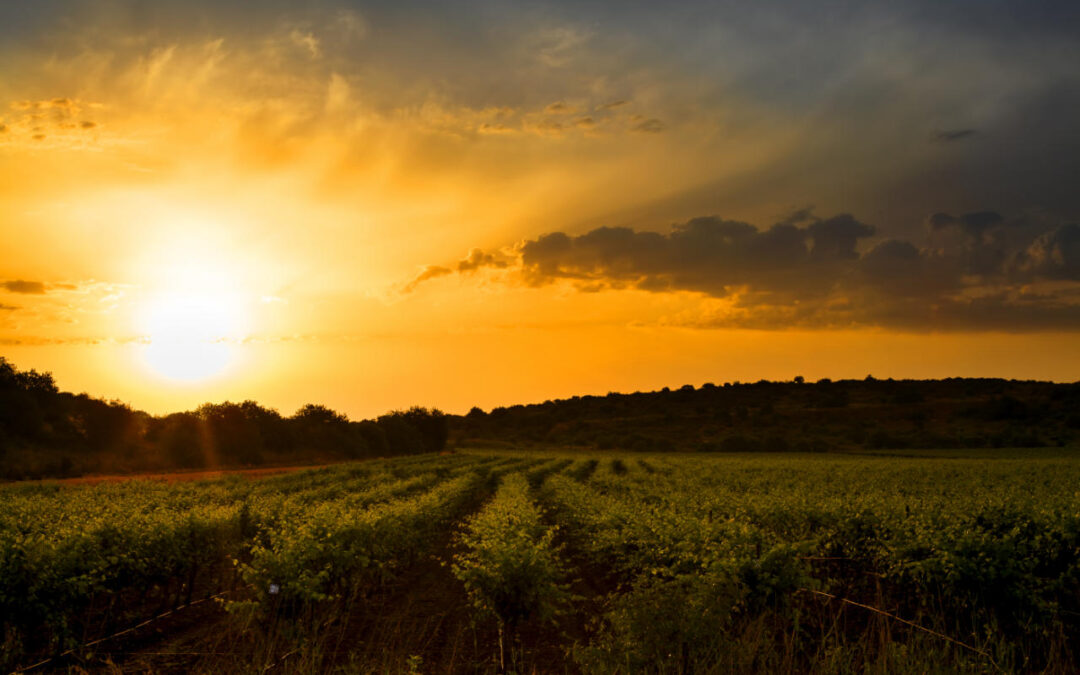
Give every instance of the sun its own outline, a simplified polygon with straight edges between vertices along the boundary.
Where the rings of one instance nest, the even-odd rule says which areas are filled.
[[[194,382],[207,379],[220,374],[234,361],[237,340],[243,336],[245,309],[239,297],[226,293],[214,293],[189,290],[159,294],[148,301],[141,317],[143,332],[147,340],[142,355],[144,363],[155,373],[170,380],[185,382]]]
[[[248,336],[252,314],[251,260],[230,236],[228,225],[208,215],[180,212],[157,224],[155,237],[138,256],[131,257],[129,274],[139,281],[136,301],[133,305],[132,325],[140,340],[138,359],[149,372],[172,383],[191,384],[222,376],[238,363],[242,340]]]

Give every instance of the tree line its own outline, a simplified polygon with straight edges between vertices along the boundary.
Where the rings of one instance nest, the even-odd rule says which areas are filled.
[[[60,391],[50,373],[18,369],[0,356],[0,478],[11,479],[71,476],[94,472],[207,468],[340,460],[439,451],[445,447],[448,431],[446,416],[440,410],[420,407],[391,412],[372,420],[350,421],[345,415],[318,404],[306,404],[290,417],[252,401],[207,403],[194,410],[156,416],[132,408],[124,403]]]
[[[579,396],[533,404],[498,407],[486,412],[479,408],[450,419],[451,443],[461,445],[567,447],[644,451],[753,452],[813,452],[890,449],[916,449],[1068,446],[1080,440],[1080,384],[981,378],[950,378],[938,380],[899,380],[868,377],[863,379],[807,381],[800,376],[787,381],[708,383],[658,391]]]

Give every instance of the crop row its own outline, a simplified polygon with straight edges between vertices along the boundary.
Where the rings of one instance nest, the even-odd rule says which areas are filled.
[[[89,620],[104,614],[121,625],[154,603],[175,604],[183,596],[239,584],[251,589],[235,596],[231,608],[258,616],[364,595],[445,542],[453,524],[462,522],[451,567],[477,611],[507,629],[534,618],[547,619],[575,610],[566,585],[582,571],[604,592],[603,615],[573,652],[584,671],[713,670],[780,667],[765,656],[773,642],[821,656],[808,629],[817,599],[802,591],[819,590],[872,605],[988,651],[1023,670],[1046,666],[1077,632],[1074,617],[1080,613],[1080,466],[1071,458],[1006,459],[842,457],[590,457],[462,454],[450,457],[422,456],[325,468],[253,481],[230,479],[174,485],[142,481],[93,487],[17,486],[0,489],[0,615],[7,659],[19,661],[19,650],[59,649],[105,629]]]
[[[98,633],[166,606],[175,606],[197,590],[208,593],[235,582],[235,561],[248,563],[240,568],[249,579],[260,578],[260,563],[295,537],[298,525],[334,508],[360,514],[381,504],[397,504],[396,517],[414,508],[430,516],[436,506],[448,507],[457,493],[507,461],[491,457],[426,458],[317,469],[253,482],[239,479],[170,484],[148,481],[68,488],[53,486],[13,486],[2,490],[6,506],[0,513],[0,626],[5,638],[3,653],[8,666],[24,653],[66,648],[83,635]],[[424,520],[408,521],[410,529]],[[300,584],[289,580],[288,589]]]
[[[463,584],[473,604],[481,613],[494,617],[501,626],[513,626],[532,617],[549,618],[557,612],[566,596],[563,583],[565,574],[553,544],[556,528],[545,525],[540,509],[530,499],[528,478],[519,472],[505,477],[494,497],[485,507],[467,521],[459,539],[464,550],[455,556],[452,568],[455,575]]]
[[[606,460],[580,482],[558,475],[546,481],[545,498],[576,547],[620,586],[592,648],[582,653],[586,663],[601,669],[615,662],[693,667],[737,658],[740,634],[755,616],[774,615],[773,624],[794,618],[800,590],[821,589],[899,614],[1010,661],[1047,664],[1075,632],[1080,600],[1080,504],[1075,461],[898,460],[883,458],[754,458],[713,460],[651,459],[635,467]]]

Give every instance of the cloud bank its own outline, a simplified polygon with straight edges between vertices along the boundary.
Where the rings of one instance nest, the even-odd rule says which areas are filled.
[[[925,220],[923,241],[875,237],[876,229],[847,213],[819,219],[805,209],[767,228],[709,215],[674,225],[667,234],[621,227],[602,227],[577,235],[557,231],[521,242],[503,257],[475,249],[455,267],[428,267],[405,287],[411,292],[428,279],[497,266],[509,272],[500,276],[509,283],[538,287],[561,283],[583,292],[633,289],[655,293],[690,292],[707,299],[699,316],[682,316],[672,322],[692,327],[829,328],[874,326],[907,330],[990,330],[1023,331],[1080,328],[1080,223],[1057,224],[1033,219],[1008,219],[992,211],[954,215],[938,212]]]

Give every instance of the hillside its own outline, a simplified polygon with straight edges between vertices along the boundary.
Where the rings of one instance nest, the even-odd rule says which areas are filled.
[[[801,451],[820,452],[865,449],[1021,447],[1065,446],[1080,438],[1080,383],[1064,384],[996,379],[882,380],[869,377],[864,380],[770,382],[687,385],[675,390],[576,397],[537,404],[495,408],[487,413],[475,407],[468,415],[450,417],[450,441],[459,445],[579,446],[584,448],[650,451]]]

